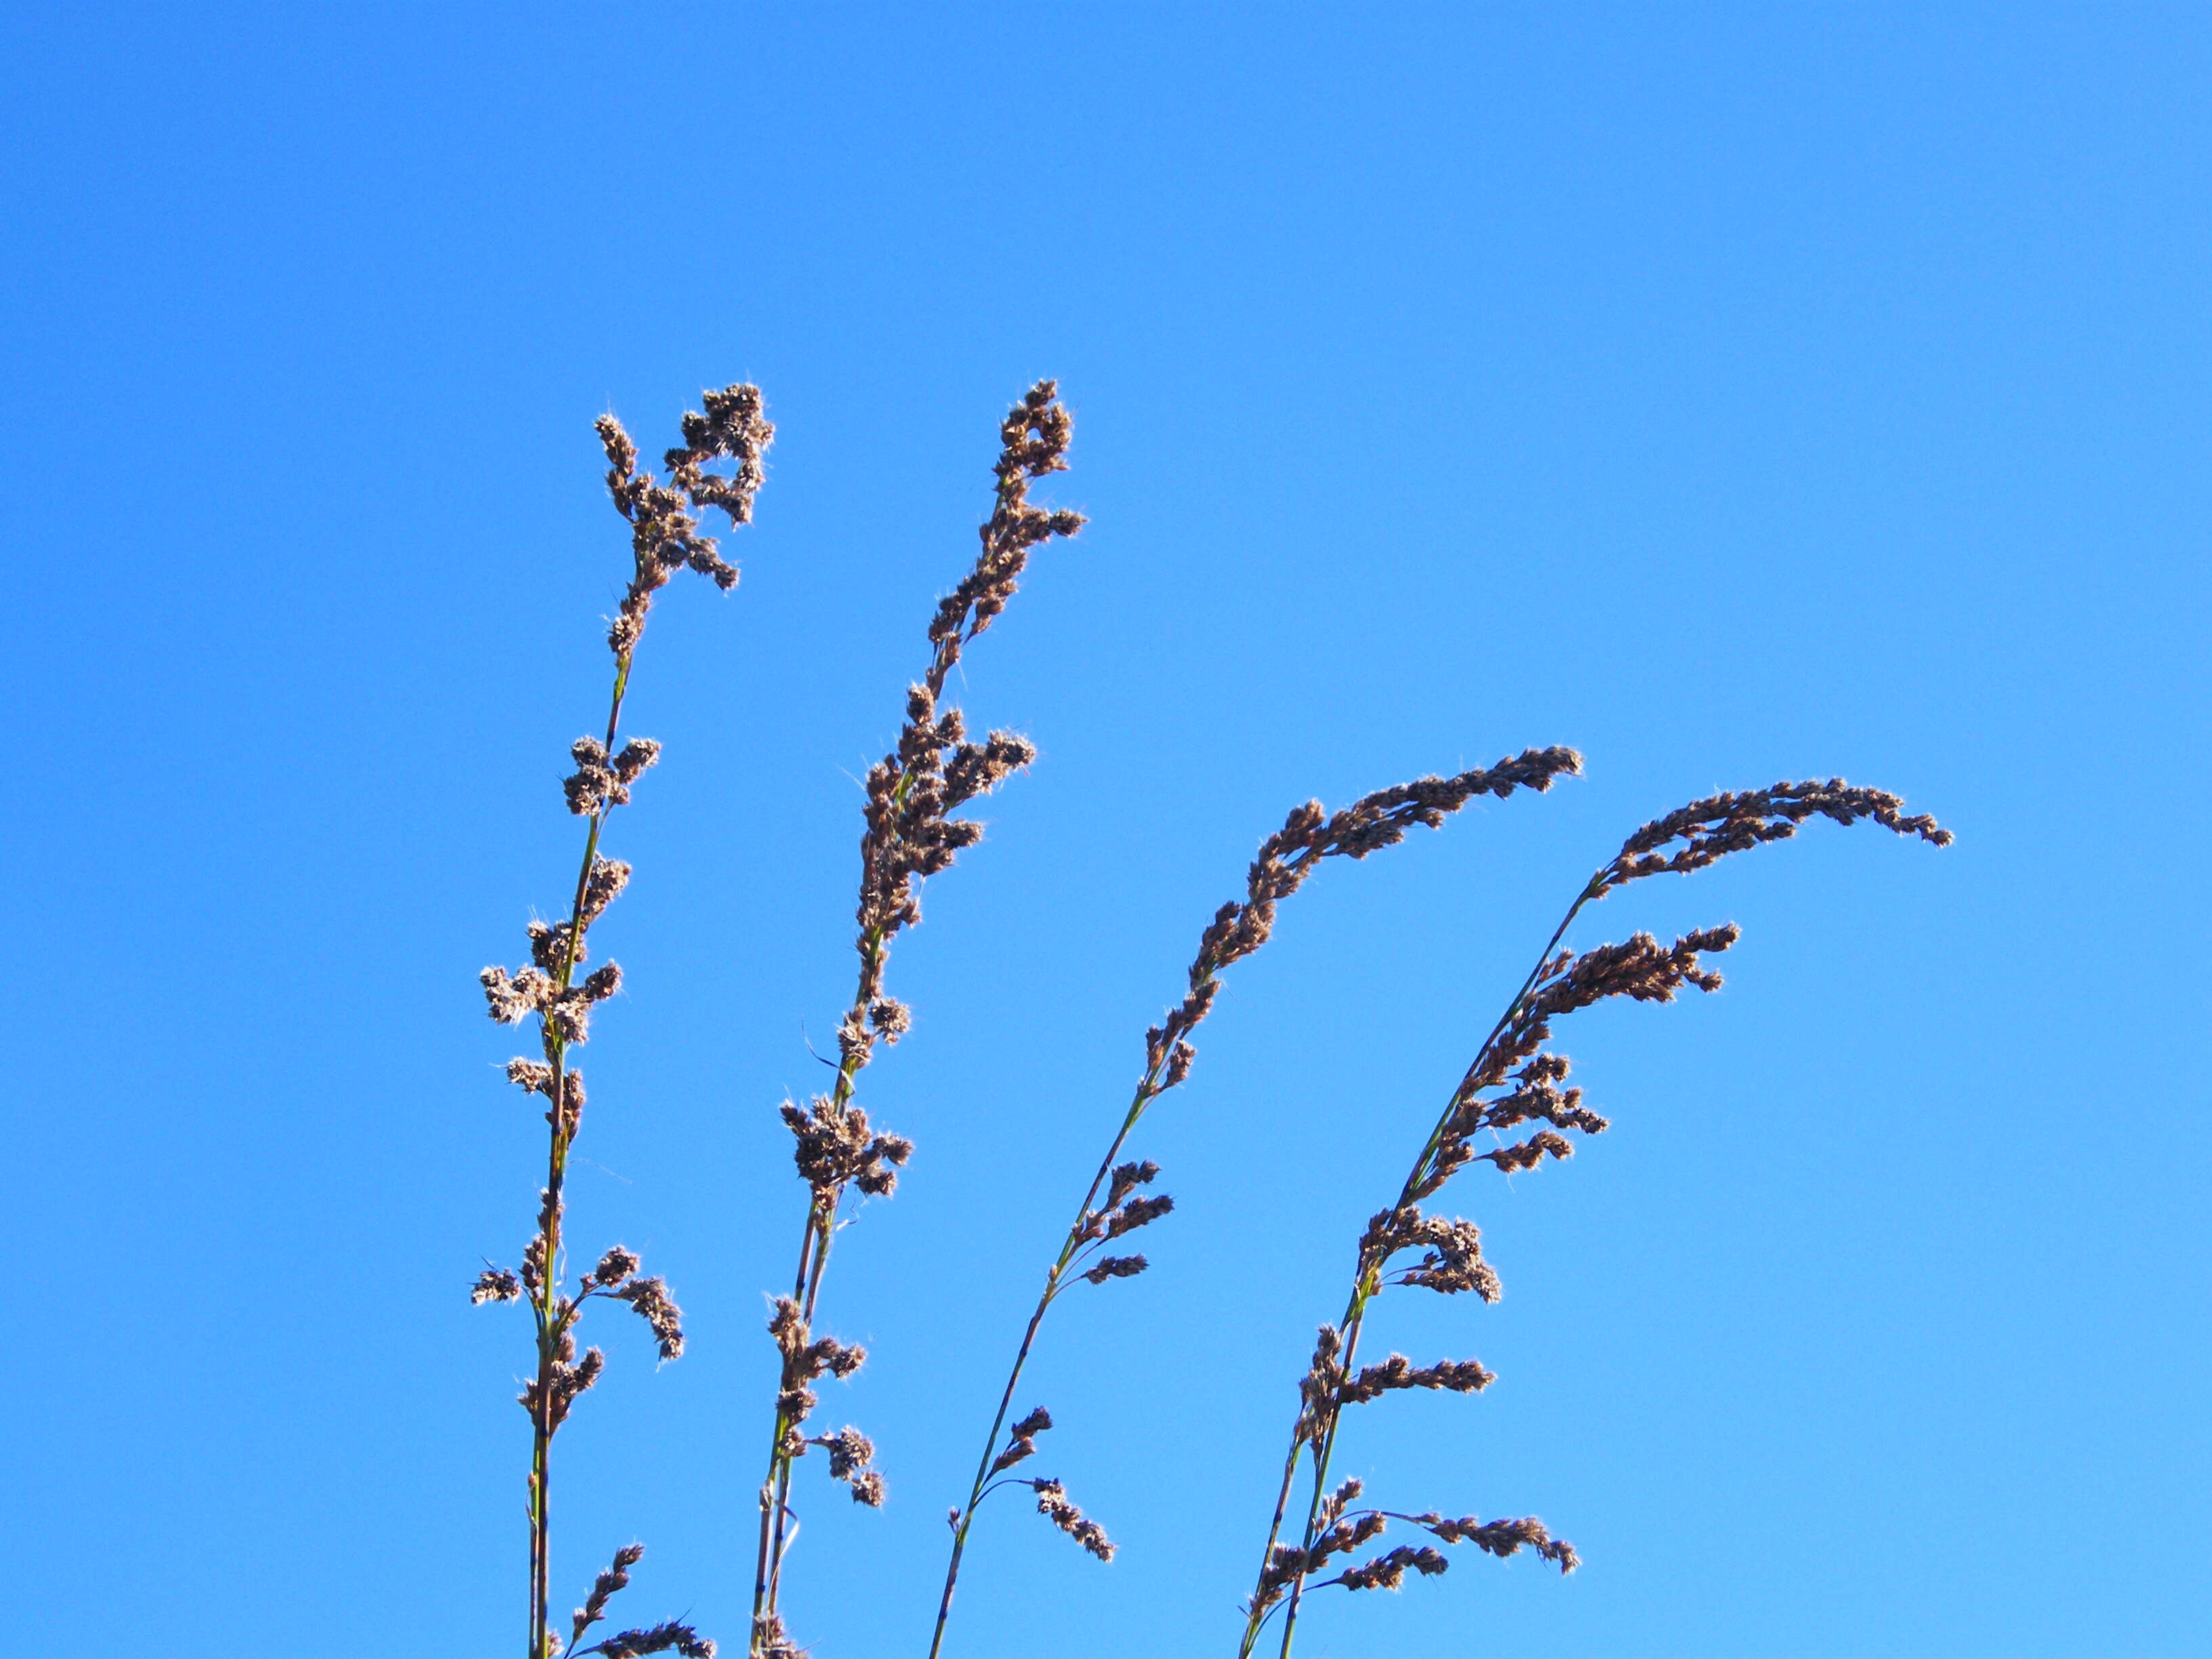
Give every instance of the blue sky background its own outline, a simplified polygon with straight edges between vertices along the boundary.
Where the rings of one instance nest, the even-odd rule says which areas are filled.
[[[542,1168],[543,1125],[495,1068],[516,1042],[483,1018],[475,978],[573,871],[578,827],[561,809],[564,747],[605,706],[601,620],[626,560],[589,422],[617,410],[649,452],[700,388],[757,380],[781,427],[729,598],[687,578],[657,610],[640,658],[632,728],[668,745],[612,849],[639,871],[603,945],[629,970],[589,1054],[593,1101],[571,1188],[580,1241],[621,1238],[671,1275],[692,1349],[656,1372],[641,1329],[597,1322],[612,1361],[559,1442],[557,1606],[623,1541],[651,1548],[623,1611],[686,1612],[741,1651],[771,1353],[762,1292],[788,1273],[800,1208],[775,1105],[814,1085],[848,981],[857,777],[893,736],[933,600],[959,577],[985,504],[994,428],[1021,388],[1056,374],[1079,419],[1054,495],[1095,521],[1042,556],[1002,623],[972,649],[963,700],[975,722],[1030,732],[1043,751],[990,808],[987,842],[898,946],[917,1029],[869,1073],[866,1103],[921,1148],[898,1195],[842,1236],[827,1323],[874,1352],[823,1417],[878,1441],[892,1502],[860,1511],[805,1466],[790,1611],[819,1658],[920,1653],[956,1496],[1044,1261],[1140,1059],[1140,1032],[1175,994],[1202,923],[1291,804],[1571,743],[1589,774],[1333,866],[1235,973],[1185,1089],[1139,1142],[1178,1211],[1146,1239],[1154,1270],[1063,1304],[1022,1401],[1056,1415],[1042,1460],[1123,1544],[1104,1569],[1009,1500],[979,1533],[950,1652],[1231,1651],[1312,1328],[1337,1308],[1360,1220],[1383,1200],[1537,944],[1582,878],[1628,829],[1714,787],[1838,773],[1909,797],[1959,832],[1937,852],[1828,825],[1690,880],[1647,883],[1598,908],[1579,942],[1735,919],[1720,995],[1604,1010],[1561,1032],[1613,1133],[1541,1173],[1462,1180],[1506,1298],[1386,1302],[1376,1339],[1420,1358],[1476,1354],[1501,1374],[1480,1399],[1388,1399],[1356,1417],[1342,1464],[1391,1507],[1535,1514],[1588,1565],[1469,1557],[1400,1595],[1333,1596],[1300,1651],[1557,1655],[2183,1655],[2212,1620],[2204,1078],[2210,26],[2201,8],[10,8],[0,21],[5,702],[23,743],[1,1197],[17,1288],[0,1376],[0,1546],[21,1652],[506,1654],[522,1620],[526,1434],[518,1310],[471,1310],[481,1258],[520,1249]]]

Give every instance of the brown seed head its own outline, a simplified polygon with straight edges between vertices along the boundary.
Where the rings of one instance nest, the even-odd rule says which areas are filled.
[[[1055,1480],[1043,1480],[1029,1482],[1036,1494],[1038,1511],[1103,1562],[1111,1562],[1117,1548],[1097,1523],[1087,1518],[1067,1498],[1062,1484]]]

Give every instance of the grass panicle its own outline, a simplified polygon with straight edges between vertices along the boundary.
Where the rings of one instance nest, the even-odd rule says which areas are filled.
[[[1170,1196],[1141,1193],[1160,1173],[1155,1163],[1120,1161],[1126,1143],[1153,1103],[1188,1079],[1197,1053],[1189,1038],[1213,1007],[1224,969],[1261,948],[1272,935],[1279,904],[1296,892],[1326,858],[1360,859],[1401,841],[1413,826],[1435,828],[1479,796],[1506,798],[1520,788],[1545,792],[1558,777],[1578,771],[1581,757],[1568,748],[1535,749],[1449,778],[1427,777],[1370,794],[1331,815],[1317,800],[1302,804],[1261,844],[1247,872],[1244,896],[1222,904],[1202,933],[1182,1000],[1145,1035],[1145,1063],[1133,1095],[1045,1277],[1008,1372],[967,1498],[947,1516],[953,1537],[930,1648],[931,1659],[942,1650],[969,1534],[983,1500],[1011,1481],[994,1479],[1012,1460],[1028,1455],[1035,1424],[1050,1425],[1042,1408],[1015,1425],[1002,1450],[1000,1436],[1048,1312],[1060,1296],[1079,1281],[1095,1285],[1140,1273],[1149,1265],[1145,1255],[1107,1254],[1103,1247],[1172,1211]],[[1104,1561],[1113,1555],[1068,1526],[1040,1492],[1040,1509]],[[1054,1481],[1055,1504],[1066,1501]]]
[[[660,1277],[640,1277],[638,1256],[618,1245],[605,1251],[570,1291],[565,1285],[564,1181],[586,1101],[573,1051],[587,1042],[592,1011],[621,988],[621,969],[611,961],[578,977],[588,957],[588,932],[629,883],[632,866],[600,851],[609,817],[659,757],[660,745],[647,738],[617,741],[635,659],[655,593],[687,566],[729,591],[738,577],[700,522],[708,507],[722,512],[734,528],[749,522],[773,433],[757,386],[738,385],[702,395],[704,411],[684,416],[682,444],[665,452],[666,483],[639,468],[637,447],[612,414],[598,421],[611,497],[630,529],[634,568],[606,640],[614,662],[605,729],[576,739],[563,791],[569,812],[587,821],[580,865],[565,916],[528,925],[529,963],[521,968],[486,967],[479,978],[491,1017],[503,1024],[537,1020],[539,1055],[511,1060],[506,1073],[514,1085],[545,1099],[550,1140],[535,1227],[515,1267],[488,1265],[471,1291],[477,1304],[528,1302],[536,1330],[535,1366],[519,1398],[532,1425],[527,1510],[530,1532],[528,1659],[574,1650],[642,1552],[624,1551],[599,1578],[564,1647],[549,1620],[552,1443],[578,1398],[595,1384],[605,1362],[597,1346],[578,1352],[576,1330],[586,1303],[596,1298],[624,1303],[647,1324],[663,1362],[680,1357],[684,1343],[680,1312]],[[714,1647],[684,1625],[667,1624],[609,1638],[583,1651],[623,1656],[666,1651],[710,1656]]]
[[[1016,733],[993,730],[980,743],[969,737],[961,709],[945,704],[946,686],[964,651],[1006,609],[1035,549],[1080,532],[1080,514],[1037,506],[1028,499],[1031,483],[1065,469],[1073,423],[1050,380],[1035,384],[1001,422],[992,512],[979,529],[981,548],[974,568],[939,604],[927,630],[932,658],[921,680],[908,688],[898,741],[866,775],[857,931],[858,982],[838,1029],[839,1055],[831,1087],[805,1103],[782,1105],[807,1203],[791,1293],[775,1297],[769,1327],[781,1359],[766,1474],[760,1490],[750,1645],[753,1659],[782,1659],[799,1651],[787,1632],[781,1606],[782,1572],[794,1529],[791,1496],[794,1463],[814,1446],[830,1449],[830,1472],[860,1504],[879,1507],[886,1492],[869,1440],[855,1428],[826,1438],[803,1431],[819,1400],[812,1385],[826,1375],[848,1378],[864,1361],[863,1351],[814,1334],[824,1276],[847,1190],[887,1198],[914,1147],[907,1139],[877,1129],[855,1098],[858,1080],[879,1042],[894,1045],[910,1027],[911,1012],[885,991],[885,967],[896,935],[921,921],[921,884],[981,838],[981,824],[952,814],[1035,760],[1035,747]]]
[[[1927,816],[1906,816],[1897,796],[1831,780],[1705,798],[1642,827],[1583,887],[1484,1042],[1423,1143],[1395,1202],[1370,1218],[1358,1242],[1350,1296],[1337,1322],[1321,1327],[1306,1376],[1240,1645],[1240,1659],[1250,1659],[1270,1620],[1280,1613],[1279,1659],[1289,1659],[1304,1593],[1311,1588],[1398,1589],[1407,1573],[1441,1575],[1449,1562],[1433,1545],[1400,1547],[1320,1578],[1334,1562],[1380,1537],[1395,1518],[1448,1545],[1466,1541],[1501,1558],[1527,1547],[1567,1573],[1578,1565],[1576,1551],[1534,1517],[1493,1521],[1351,1508],[1362,1487],[1355,1480],[1332,1489],[1328,1480],[1345,1408],[1410,1387],[1477,1393],[1495,1379],[1478,1361],[1448,1361],[1420,1368],[1401,1354],[1354,1370],[1367,1311],[1385,1288],[1415,1287],[1496,1302],[1501,1289],[1474,1222],[1429,1214],[1421,1206],[1469,1163],[1483,1160],[1508,1173],[1572,1155],[1565,1133],[1602,1133],[1608,1121],[1584,1105],[1579,1088],[1562,1088],[1571,1064],[1546,1048],[1559,1018],[1614,997],[1663,1004],[1687,988],[1710,993],[1723,982],[1705,960],[1738,942],[1733,923],[1692,932],[1665,945],[1648,933],[1577,953],[1559,947],[1584,907],[1635,881],[1662,872],[1689,873],[1735,851],[1791,836],[1806,820],[1821,816],[1846,825],[1864,819],[1941,847],[1952,839]],[[1301,1468],[1311,1483],[1302,1522],[1285,1534]],[[1508,1145],[1501,1133],[1538,1122],[1545,1126]]]

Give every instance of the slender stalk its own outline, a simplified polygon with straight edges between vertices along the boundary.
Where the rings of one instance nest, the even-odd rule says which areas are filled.
[[[534,1377],[522,1397],[532,1421],[532,1449],[529,1478],[530,1577],[527,1659],[547,1659],[561,1648],[550,1626],[550,1443],[576,1398],[597,1381],[604,1358],[595,1347],[576,1362],[573,1328],[585,1301],[604,1294],[624,1302],[653,1328],[663,1361],[679,1357],[684,1345],[679,1313],[659,1276],[639,1277],[636,1255],[616,1245],[584,1277],[574,1297],[562,1293],[565,1174],[584,1103],[580,1073],[568,1063],[568,1048],[586,1040],[590,1010],[620,988],[621,969],[612,962],[577,982],[587,930],[623,888],[630,866],[598,854],[609,811],[630,799],[630,786],[657,761],[659,744],[641,738],[615,750],[634,659],[655,593],[687,566],[728,592],[738,576],[700,526],[698,514],[711,506],[738,526],[749,522],[773,428],[763,416],[758,387],[738,385],[702,394],[706,410],[684,416],[684,444],[665,453],[668,483],[637,469],[637,447],[611,413],[593,422],[609,465],[605,480],[614,507],[629,525],[634,568],[606,640],[615,665],[603,737],[579,738],[569,749],[578,769],[563,782],[569,811],[588,820],[579,872],[565,921],[530,924],[530,963],[514,974],[496,963],[478,975],[493,1019],[511,1025],[536,1015],[543,1060],[513,1059],[506,1068],[510,1083],[550,1100],[547,1166],[536,1231],[517,1270],[489,1266],[471,1291],[472,1302],[511,1303],[528,1295],[538,1354]],[[568,1646],[599,1617],[643,1551],[627,1545],[596,1582]],[[664,1620],[651,1650],[712,1650],[687,1625]],[[737,464],[727,475],[707,470],[717,457]]]
[[[986,1492],[999,1441],[1017,1389],[1047,1312],[1061,1287],[1061,1279],[1082,1249],[1098,1191],[1106,1182],[1126,1140],[1159,1090],[1158,1084],[1165,1057],[1148,1067],[1118,1131],[1084,1196],[1059,1254],[1048,1272],[1044,1287],[1025,1328],[983,1448],[969,1498],[961,1509],[929,1651],[930,1659],[939,1659],[969,1534],[978,1506]]]
[[[548,1169],[540,1234],[543,1269],[533,1304],[538,1349],[530,1513],[532,1539],[531,1643],[527,1659],[544,1659],[550,1622],[550,1450],[552,1437],[553,1373],[563,1328],[556,1315],[559,1255],[562,1242],[562,1200],[569,1144],[569,1115],[561,1104],[565,1097],[567,1042],[555,1035],[548,1043],[553,1075]],[[586,928],[583,919],[589,880],[609,805],[604,801],[591,816],[556,983],[562,992],[570,989]],[[631,658],[626,653],[617,656],[604,744],[612,752],[629,678]]]

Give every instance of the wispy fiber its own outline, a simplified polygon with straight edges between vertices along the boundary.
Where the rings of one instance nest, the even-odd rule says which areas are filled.
[[[529,1659],[564,1650],[548,1620],[551,1441],[578,1398],[598,1381],[605,1359],[596,1346],[578,1354],[574,1329],[586,1302],[598,1297],[626,1302],[651,1328],[662,1360],[675,1359],[684,1348],[679,1312],[660,1278],[637,1279],[638,1257],[617,1246],[569,1293],[563,1290],[565,1171],[586,1101],[570,1051],[587,1040],[592,1011],[619,990],[622,970],[611,961],[578,979],[592,926],[624,888],[632,868],[599,851],[607,817],[660,755],[658,743],[635,738],[617,747],[618,728],[635,656],[655,593],[687,565],[729,590],[738,576],[700,526],[699,514],[713,507],[738,526],[749,521],[772,433],[757,387],[740,384],[703,394],[704,412],[684,415],[682,445],[665,452],[668,484],[638,469],[636,447],[611,414],[598,421],[611,498],[632,531],[633,572],[607,639],[615,670],[605,732],[576,739],[563,792],[569,811],[589,821],[582,858],[567,916],[528,926],[529,964],[514,969],[491,965],[479,975],[491,1018],[505,1024],[538,1019],[541,1057],[510,1060],[508,1080],[548,1101],[549,1157],[535,1231],[516,1269],[489,1266],[471,1291],[476,1304],[529,1300],[537,1332],[537,1365],[519,1398],[532,1422],[533,1452],[528,1490],[531,1545]],[[687,1626],[672,1624],[618,1636],[585,1650],[620,1656],[674,1650],[696,1659],[714,1650]],[[627,1550],[593,1589],[568,1645],[573,1649],[637,1559]],[[717,459],[732,463],[727,474],[711,470]]]
[[[965,648],[1006,608],[1035,548],[1082,529],[1079,513],[1036,507],[1027,499],[1031,482],[1065,469],[1073,423],[1050,380],[1036,383],[1002,421],[993,512],[981,527],[977,562],[939,605],[928,629],[932,660],[921,680],[908,689],[904,720],[896,746],[867,775],[855,947],[860,962],[856,988],[838,1028],[839,1060],[830,1091],[781,1108],[809,1199],[792,1293],[776,1300],[769,1327],[781,1358],[768,1471],[762,1486],[750,1650],[753,1659],[781,1659],[795,1653],[781,1613],[781,1571],[790,1541],[793,1465],[812,1445],[831,1444],[831,1472],[862,1504],[880,1505],[885,1490],[866,1438],[852,1429],[826,1441],[801,1432],[818,1399],[811,1385],[824,1375],[850,1376],[862,1352],[811,1334],[830,1247],[846,1189],[889,1197],[913,1148],[906,1139],[878,1130],[854,1099],[857,1080],[879,1042],[893,1045],[911,1026],[910,1011],[884,990],[885,966],[895,936],[921,919],[920,886],[982,836],[980,823],[951,815],[1036,758],[1027,739],[1001,730],[971,741],[960,709],[944,706],[945,689]]]
[[[1248,870],[1244,896],[1223,904],[1202,933],[1182,1001],[1146,1034],[1145,1062],[1134,1094],[1051,1265],[1010,1370],[965,1503],[949,1512],[953,1540],[930,1651],[935,1659],[942,1647],[969,1533],[981,1503],[1004,1482],[993,1480],[1012,1459],[1028,1455],[1024,1424],[1050,1421],[1041,1409],[1017,1425],[1003,1450],[1000,1436],[1045,1316],[1056,1298],[1078,1279],[1095,1285],[1143,1272],[1146,1256],[1102,1255],[1103,1246],[1171,1212],[1171,1197],[1141,1193],[1160,1173],[1153,1162],[1118,1162],[1125,1143],[1153,1102],[1187,1079],[1196,1055],[1189,1038],[1213,1007],[1224,969],[1260,949],[1272,934],[1278,905],[1297,890],[1324,859],[1340,855],[1357,860],[1401,842],[1413,825],[1434,828],[1478,796],[1509,797],[1518,787],[1543,792],[1559,776],[1578,771],[1581,758],[1570,749],[1534,750],[1449,778],[1427,777],[1370,794],[1332,815],[1314,800],[1293,809],[1281,829],[1264,840]],[[1078,1535],[1103,1561],[1112,1555]],[[1044,1511],[1066,1529],[1054,1509]]]
[[[1510,1173],[1572,1153],[1564,1133],[1601,1133],[1607,1121],[1583,1105],[1580,1090],[1563,1087],[1570,1063],[1545,1048],[1558,1018],[1613,997],[1667,1003],[1686,988],[1711,992],[1722,983],[1704,958],[1730,948],[1740,936],[1733,924],[1691,933],[1666,945],[1646,933],[1577,953],[1558,949],[1583,907],[1644,876],[1698,870],[1731,852],[1790,836],[1816,815],[1848,824],[1863,818],[1942,847],[1952,838],[1929,817],[1906,817],[1898,797],[1832,780],[1708,797],[1643,827],[1584,886],[1482,1046],[1425,1141],[1395,1203],[1370,1218],[1358,1243],[1352,1292],[1341,1318],[1322,1328],[1304,1378],[1274,1513],[1250,1600],[1240,1655],[1249,1659],[1269,1619],[1281,1612],[1280,1659],[1288,1659],[1304,1591],[1313,1588],[1398,1589],[1408,1573],[1439,1575],[1449,1563],[1434,1546],[1400,1547],[1322,1578],[1315,1575],[1382,1533],[1392,1517],[1423,1528],[1445,1545],[1468,1541],[1496,1556],[1528,1548],[1566,1573],[1578,1565],[1575,1550],[1534,1518],[1494,1521],[1349,1509],[1360,1483],[1328,1488],[1328,1471],[1344,1409],[1409,1386],[1478,1392],[1495,1379],[1478,1361],[1417,1366],[1401,1355],[1354,1370],[1368,1306],[1387,1287],[1415,1287],[1496,1301],[1501,1290],[1474,1223],[1422,1210],[1457,1170],[1480,1158]],[[1312,1492],[1296,1543],[1282,1536],[1300,1467],[1310,1470]],[[1537,1121],[1547,1126],[1508,1146],[1498,1132]],[[1477,1152],[1482,1133],[1501,1144]]]

